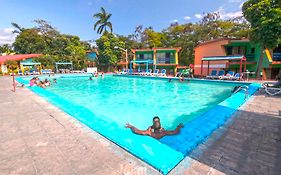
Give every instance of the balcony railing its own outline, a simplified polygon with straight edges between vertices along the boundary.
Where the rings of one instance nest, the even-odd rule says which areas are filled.
[[[156,60],[156,64],[175,64],[175,59],[173,58],[157,58]]]
[[[254,61],[255,59],[255,54],[246,54],[245,56],[248,62],[249,61]]]
[[[281,53],[273,53],[273,55],[272,60],[275,61],[281,61]]]

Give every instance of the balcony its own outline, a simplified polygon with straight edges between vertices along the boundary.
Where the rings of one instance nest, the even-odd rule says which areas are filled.
[[[157,58],[156,60],[156,64],[175,64],[176,63],[174,58]]]
[[[256,61],[255,58],[255,54],[246,54],[245,56],[248,62],[249,61]]]
[[[273,53],[273,55],[272,60],[275,61],[281,61],[281,53]]]

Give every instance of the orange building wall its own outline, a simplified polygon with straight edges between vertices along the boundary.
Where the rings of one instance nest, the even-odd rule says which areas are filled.
[[[229,41],[227,40],[221,40],[223,41],[218,41],[210,43],[199,45],[194,49],[195,53],[195,57],[194,64],[195,65],[194,72],[195,75],[201,75],[201,61],[203,57],[214,56],[226,56],[226,53],[223,45],[225,45],[229,43]],[[219,70],[223,68],[211,68],[211,64],[212,65],[214,66],[223,64],[224,66],[226,63],[226,61],[211,61],[210,64],[209,74],[214,69],[215,69]],[[207,66],[208,62],[206,61],[204,61],[203,74],[205,77],[207,74]]]

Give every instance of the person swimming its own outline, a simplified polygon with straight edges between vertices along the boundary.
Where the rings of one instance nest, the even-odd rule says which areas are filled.
[[[46,78],[44,81],[44,85],[46,86],[50,86],[51,85],[50,81]]]
[[[30,78],[29,85],[30,86],[35,86],[36,85],[35,80],[36,82],[36,78],[34,76],[31,80]]]
[[[180,82],[183,82],[184,80],[184,76],[182,76],[179,78]]]
[[[160,119],[158,116],[155,116],[153,119],[153,124],[146,130],[140,130],[135,127],[132,125],[128,123],[124,126],[127,128],[130,128],[133,133],[141,135],[145,135],[150,136],[156,139],[159,139],[165,136],[170,135],[174,135],[179,133],[181,128],[185,127],[182,125],[184,124],[179,124],[175,130],[166,130],[161,126]]]

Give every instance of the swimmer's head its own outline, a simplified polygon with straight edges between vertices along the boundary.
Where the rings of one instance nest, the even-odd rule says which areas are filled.
[[[161,128],[160,118],[157,116],[156,115],[153,119],[153,126],[154,130],[160,130]]]

